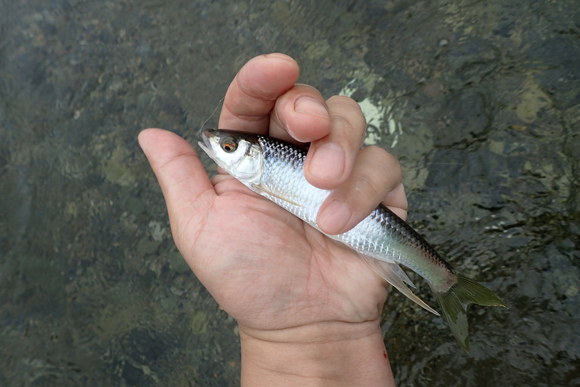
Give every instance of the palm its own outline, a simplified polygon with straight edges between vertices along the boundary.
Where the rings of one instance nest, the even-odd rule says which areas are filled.
[[[199,279],[222,307],[239,322],[243,364],[242,383],[261,385],[281,385],[265,381],[282,374],[284,380],[298,380],[294,372],[299,369],[311,381],[330,377],[340,379],[338,373],[350,380],[360,380],[361,374],[368,375],[367,381],[389,380],[393,385],[393,377],[383,361],[386,356],[377,322],[386,296],[385,283],[350,249],[333,241],[273,203],[255,194],[230,176],[220,175],[211,182],[193,148],[178,135],[158,129],[147,129],[140,134],[139,141],[161,186],[168,208],[173,237],[180,251]],[[225,97],[218,127],[265,134],[282,140],[311,144],[305,163],[305,176],[313,186],[332,191],[322,207],[317,222],[327,233],[340,233],[351,229],[380,202],[400,209],[405,216],[406,200],[400,180],[400,166],[388,152],[371,147],[361,149],[367,124],[358,103],[346,97],[333,97],[326,101],[317,89],[297,83],[300,68],[293,59],[280,53],[253,58],[243,67],[232,82]],[[344,364],[351,364],[363,373],[342,372]],[[306,355],[305,368],[295,362]],[[364,349],[349,357],[349,353],[360,346]]]
[[[216,191],[208,190],[197,200],[207,204],[205,217],[198,212],[184,213],[178,221],[178,246],[198,276],[221,306],[241,324],[254,329],[278,329],[329,321],[361,322],[375,319],[379,316],[386,294],[382,280],[368,268],[355,252],[335,242],[268,200],[257,195],[232,178],[219,177],[214,187]]]

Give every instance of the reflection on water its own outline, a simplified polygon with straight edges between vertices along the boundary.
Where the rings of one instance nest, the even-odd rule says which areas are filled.
[[[222,386],[239,384],[239,344],[235,322],[219,309],[182,260],[173,243],[160,190],[135,140],[140,129],[153,126],[171,129],[195,143],[196,131],[218,103],[239,66],[254,55],[278,50],[294,56],[302,66],[301,81],[318,86],[327,97],[343,91],[362,103],[372,120],[367,142],[383,145],[401,160],[411,210],[409,219],[462,273],[477,279],[504,297],[510,308],[471,308],[472,355],[466,355],[456,344],[442,319],[426,314],[393,292],[384,311],[383,332],[399,386],[481,386],[516,385],[568,386],[580,384],[580,205],[579,201],[580,97],[580,10],[570,2],[413,2],[398,1],[342,2],[238,2],[182,1],[102,2],[26,0],[0,3],[0,319],[0,386],[87,385],[110,386]],[[425,287],[420,295],[433,303]]]

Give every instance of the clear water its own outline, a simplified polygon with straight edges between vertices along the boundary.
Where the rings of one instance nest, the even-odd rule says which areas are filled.
[[[280,2],[144,1],[94,2],[71,0],[0,1],[0,386],[238,386],[240,359],[236,325],[217,305],[192,274],[173,245],[161,192],[135,138],[143,127],[172,129],[195,144],[200,124],[211,114],[239,67],[256,54],[278,51],[292,55],[301,65],[301,81],[316,86],[328,97],[342,91],[362,103],[370,123],[368,141],[386,147],[402,161],[410,208],[409,221],[460,271],[485,283],[505,298],[510,308],[471,308],[471,356],[459,349],[443,321],[417,308],[393,291],[384,312],[385,339],[398,386],[580,386],[580,23],[580,8],[572,1],[284,1]],[[426,287],[420,294],[433,304]]]

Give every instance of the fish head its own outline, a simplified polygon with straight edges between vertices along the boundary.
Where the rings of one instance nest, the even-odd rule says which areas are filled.
[[[198,144],[217,164],[229,174],[246,184],[255,183],[259,182],[262,171],[262,150],[256,135],[249,133],[235,131],[216,129],[208,129],[203,131],[202,136],[202,140]]]

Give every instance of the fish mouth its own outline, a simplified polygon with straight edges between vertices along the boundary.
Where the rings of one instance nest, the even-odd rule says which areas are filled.
[[[198,144],[202,150],[204,150],[209,157],[213,159],[214,159],[214,154],[213,149],[212,149],[210,140],[215,134],[215,130],[211,129],[207,129],[202,132],[202,141],[199,141]]]
[[[227,170],[227,168],[215,153],[212,144],[212,138],[216,137],[218,131],[214,129],[207,129],[202,132],[201,138],[202,136],[202,141],[199,141],[198,144],[202,150],[204,150],[209,157],[220,167],[225,170]]]

